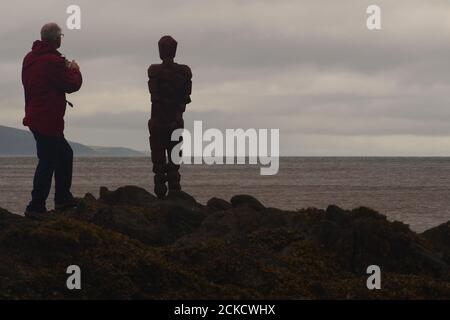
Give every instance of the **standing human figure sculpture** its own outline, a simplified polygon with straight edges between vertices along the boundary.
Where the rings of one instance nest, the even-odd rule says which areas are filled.
[[[163,36],[158,42],[161,64],[152,64],[148,69],[148,85],[151,96],[151,117],[148,123],[150,138],[149,137],[153,165],[154,179],[154,190],[156,195],[160,198],[164,198],[168,192],[171,193],[181,191],[180,178],[179,170],[180,166],[172,160],[171,153],[173,149],[180,141],[171,141],[172,134],[175,130],[184,128],[183,114],[186,109],[186,105],[192,102],[190,98],[192,87],[192,76],[191,69],[186,65],[179,64],[174,62],[177,48],[177,42],[170,36]]]

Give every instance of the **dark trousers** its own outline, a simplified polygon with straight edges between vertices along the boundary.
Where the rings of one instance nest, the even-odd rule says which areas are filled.
[[[150,138],[151,155],[152,161],[155,166],[161,166],[165,167],[167,171],[178,171],[180,167],[179,165],[174,163],[172,160],[171,154],[173,149],[180,141],[171,141],[171,135],[173,130],[161,133],[151,133]],[[156,174],[157,172],[154,170]]]
[[[182,120],[178,123],[175,122],[169,125],[162,123],[154,119],[150,119],[149,124],[151,155],[153,165],[155,193],[159,197],[164,197],[167,190],[165,183],[168,182],[169,192],[181,190],[179,168],[180,170],[180,165],[174,162],[171,155],[174,148],[183,140],[181,136],[179,141],[171,141],[171,137],[174,130],[183,128],[183,124]],[[181,151],[179,156],[182,156]]]
[[[184,122],[182,121],[171,126],[159,123],[158,120],[150,119],[148,124],[150,136],[150,140],[151,156],[154,167],[153,168],[154,173],[158,174],[162,171],[169,172],[174,172],[178,173],[180,166],[179,164],[175,164],[172,160],[171,154],[174,147],[178,145],[182,140],[181,136],[179,141],[171,141],[172,133],[177,129],[182,129],[184,126]]]
[[[70,191],[72,182],[73,156],[73,151],[67,140],[63,137],[56,137],[43,135],[36,132],[32,132],[36,141],[37,156],[39,161],[35,173],[33,183],[32,200],[27,208],[39,211],[45,210],[45,204],[50,192],[53,175],[55,175],[55,204],[61,204],[71,199],[72,195]]]

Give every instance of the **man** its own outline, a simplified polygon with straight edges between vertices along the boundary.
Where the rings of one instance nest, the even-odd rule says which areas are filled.
[[[75,61],[69,62],[56,50],[61,46],[62,31],[56,23],[50,23],[43,26],[41,30],[41,40],[34,41],[32,51],[26,55],[23,62],[22,75],[25,97],[25,117],[22,124],[29,127],[36,141],[37,155],[39,161],[35,173],[33,184],[32,199],[25,211],[25,216],[32,218],[40,218],[46,211],[46,201],[50,192],[53,174],[55,174],[55,209],[60,210],[75,206],[76,202],[70,191],[72,179],[73,151],[64,137],[64,118],[66,106],[66,93],[72,93],[78,91],[82,84],[82,77],[78,65]]]
[[[180,166],[172,161],[171,154],[172,150],[180,141],[171,141],[171,136],[174,130],[184,127],[183,114],[186,108],[186,104],[191,103],[192,74],[190,68],[185,65],[175,63],[174,60],[176,54],[177,42],[170,36],[163,36],[158,43],[160,57],[163,64],[154,64],[149,67],[148,72],[149,79],[148,84],[152,103],[151,118],[148,123],[150,138],[151,155],[153,164],[155,194],[160,198],[164,198],[168,190],[171,193],[181,191],[179,170]],[[168,182],[168,189],[165,183]]]

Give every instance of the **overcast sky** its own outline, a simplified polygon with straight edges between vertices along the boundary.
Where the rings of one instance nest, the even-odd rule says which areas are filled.
[[[53,20],[63,27],[65,35],[60,52],[79,62],[84,78],[83,90],[67,98],[76,105],[66,113],[66,135],[68,139],[90,145],[119,146],[148,150],[147,122],[150,110],[146,71],[150,63],[159,63],[157,42],[162,35],[171,34],[179,43],[177,61],[189,65],[194,72],[192,102],[185,115],[187,127],[195,120],[203,120],[206,128],[280,128],[282,154],[306,156],[337,155],[450,155],[450,0],[377,0],[248,0],[68,1],[54,0],[26,1],[1,1],[0,111],[0,124],[20,128],[24,112],[23,92],[20,77],[22,59],[39,35],[40,26]],[[369,31],[366,27],[366,7],[376,3],[382,8],[382,31]],[[66,9],[71,4],[80,5],[82,12],[82,30],[67,30],[65,24],[67,18]]]

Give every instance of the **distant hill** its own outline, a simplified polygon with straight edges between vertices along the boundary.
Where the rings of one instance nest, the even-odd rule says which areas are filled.
[[[29,131],[2,126],[0,126],[0,156],[30,156],[35,155],[35,142],[33,136]],[[73,149],[75,156],[98,157],[135,157],[144,156],[144,154],[140,152],[131,149],[118,147],[93,147],[73,142],[69,142]]]

